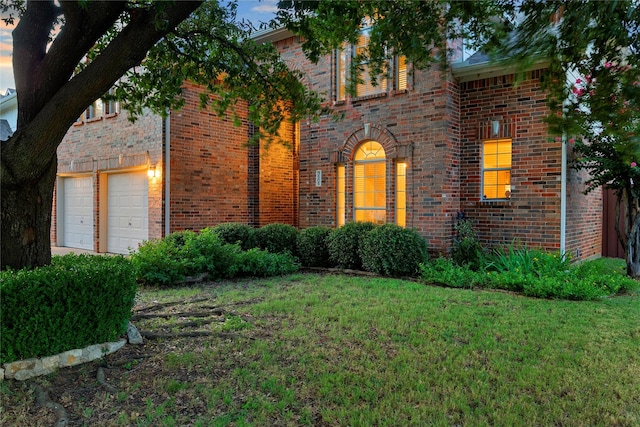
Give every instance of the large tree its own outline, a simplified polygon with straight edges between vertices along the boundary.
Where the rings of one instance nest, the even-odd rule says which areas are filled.
[[[298,118],[321,110],[318,97],[307,90],[296,73],[288,70],[271,46],[254,44],[250,36],[252,25],[235,22],[235,4],[220,5],[215,1],[49,1],[1,1],[0,8],[7,23],[20,19],[13,33],[13,63],[18,105],[17,130],[9,140],[1,143],[0,163],[1,199],[1,267],[21,268],[45,265],[51,260],[50,233],[53,191],[57,167],[56,151],[68,129],[91,103],[105,94],[115,85],[115,95],[134,116],[146,106],[161,114],[181,105],[180,88],[186,78],[206,87],[209,92],[216,95],[214,108],[220,112],[233,109],[237,98],[248,101],[250,118],[262,129],[273,131],[284,117]],[[202,97],[203,105],[212,98]]]

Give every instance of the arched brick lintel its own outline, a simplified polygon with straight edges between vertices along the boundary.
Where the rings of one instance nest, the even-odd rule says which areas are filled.
[[[372,140],[376,141],[383,146],[387,158],[395,158],[398,142],[394,135],[385,127],[381,125],[367,123],[352,133],[345,141],[342,148],[343,155],[346,155],[352,161],[355,154],[355,150],[361,143]]]

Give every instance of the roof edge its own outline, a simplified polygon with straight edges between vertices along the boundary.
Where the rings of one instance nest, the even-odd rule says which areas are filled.
[[[259,31],[253,34],[251,38],[257,43],[277,42],[294,36],[294,34],[289,30],[285,28],[278,28],[276,29],[271,29]]]
[[[465,82],[514,73],[520,71],[515,63],[507,60],[501,61],[489,61],[471,65],[462,63],[454,64],[451,67],[453,76],[461,82]],[[542,58],[538,58],[527,70],[528,71],[547,67],[550,63],[549,59]]]

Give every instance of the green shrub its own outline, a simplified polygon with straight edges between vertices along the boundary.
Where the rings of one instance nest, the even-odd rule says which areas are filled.
[[[31,270],[7,271],[0,272],[0,300],[2,304],[0,328],[0,364],[16,360],[53,355],[64,351],[117,340],[126,330],[134,301],[136,286],[134,270],[130,261],[122,256],[96,256],[71,254],[60,257],[53,257],[51,265]]]
[[[466,266],[475,271],[480,269],[484,263],[484,251],[470,220],[461,220],[456,223],[455,227],[456,235],[453,242],[451,256],[454,262],[460,266]]]
[[[223,223],[217,225],[212,228],[220,237],[223,242],[229,244],[238,244],[242,250],[245,251],[257,247],[255,232],[254,228],[246,224],[238,223]]]
[[[534,275],[538,277],[552,275],[561,272],[568,271],[571,267],[571,262],[570,258],[567,254],[563,255],[558,252],[548,252],[538,249],[530,249],[512,242],[509,246],[503,247],[495,251],[488,258],[486,269],[490,271],[504,272],[508,271]]]
[[[453,261],[440,257],[420,264],[421,273],[421,277],[426,283],[433,284],[438,284],[458,288],[472,288],[475,286],[482,286],[486,283],[485,277],[485,273],[481,272],[476,272],[465,266],[457,266]]]
[[[296,252],[297,231],[296,228],[287,224],[273,223],[264,226],[256,230],[256,237],[258,245],[260,249],[267,250],[272,253],[289,253],[295,256]]]
[[[236,256],[240,251],[239,245],[233,244],[225,244],[215,232],[209,228],[205,228],[198,233],[193,235],[185,241],[184,245],[180,250],[178,254],[187,266],[186,273],[189,276],[196,276],[203,273],[207,273],[209,279],[213,280],[233,277],[235,273]]]
[[[131,255],[131,261],[135,269],[137,279],[144,283],[162,286],[169,286],[184,279],[186,275],[187,267],[179,255],[180,249],[184,243],[180,246],[176,246],[176,241],[170,235],[165,238],[146,241],[139,245],[138,250]]]
[[[261,277],[268,277],[292,273],[298,270],[299,266],[296,261],[295,257],[289,253],[272,253],[255,248],[241,253],[236,257],[238,275],[242,276]]]
[[[188,276],[196,276],[206,272],[209,279],[215,279],[232,277],[235,273],[236,265],[236,256],[240,249],[237,245],[224,244],[218,235],[211,229],[204,229],[199,233],[184,231],[173,233],[162,239],[157,239],[145,242],[139,246],[138,251],[132,254],[131,259],[136,271],[136,277],[144,283],[162,286],[170,286],[182,281]]]
[[[330,265],[328,248],[327,243],[327,238],[332,231],[329,227],[317,226],[305,229],[300,231],[297,238],[297,253],[303,266],[308,267],[326,267]]]
[[[363,238],[360,250],[363,268],[367,271],[389,276],[415,276],[419,271],[420,264],[426,261],[428,257],[426,240],[418,234],[416,230],[404,228],[394,224],[385,224],[372,230]]]
[[[362,269],[362,259],[360,255],[360,248],[363,238],[372,230],[378,226],[370,222],[350,222],[332,231],[327,238],[327,245],[331,264],[339,268],[348,269],[354,269],[358,270]]]

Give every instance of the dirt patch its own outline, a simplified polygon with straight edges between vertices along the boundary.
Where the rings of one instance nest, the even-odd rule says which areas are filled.
[[[238,326],[253,321],[248,307],[258,301],[250,299],[225,305],[217,303],[215,294],[203,286],[203,296],[165,301],[141,301],[135,306],[132,320],[144,338],[144,345],[127,345],[118,351],[92,363],[61,369],[53,374],[23,382],[7,381],[1,384],[1,398],[0,425],[24,426],[141,425],[155,425],[153,412],[155,407],[166,401],[169,394],[172,398],[173,413],[180,413],[187,419],[207,413],[208,409],[192,388],[200,382],[215,381],[216,376],[225,375],[222,371],[207,371],[204,379],[202,367],[188,365],[188,355],[230,340],[251,340],[254,331]],[[172,364],[172,355],[179,359],[179,363]]]

